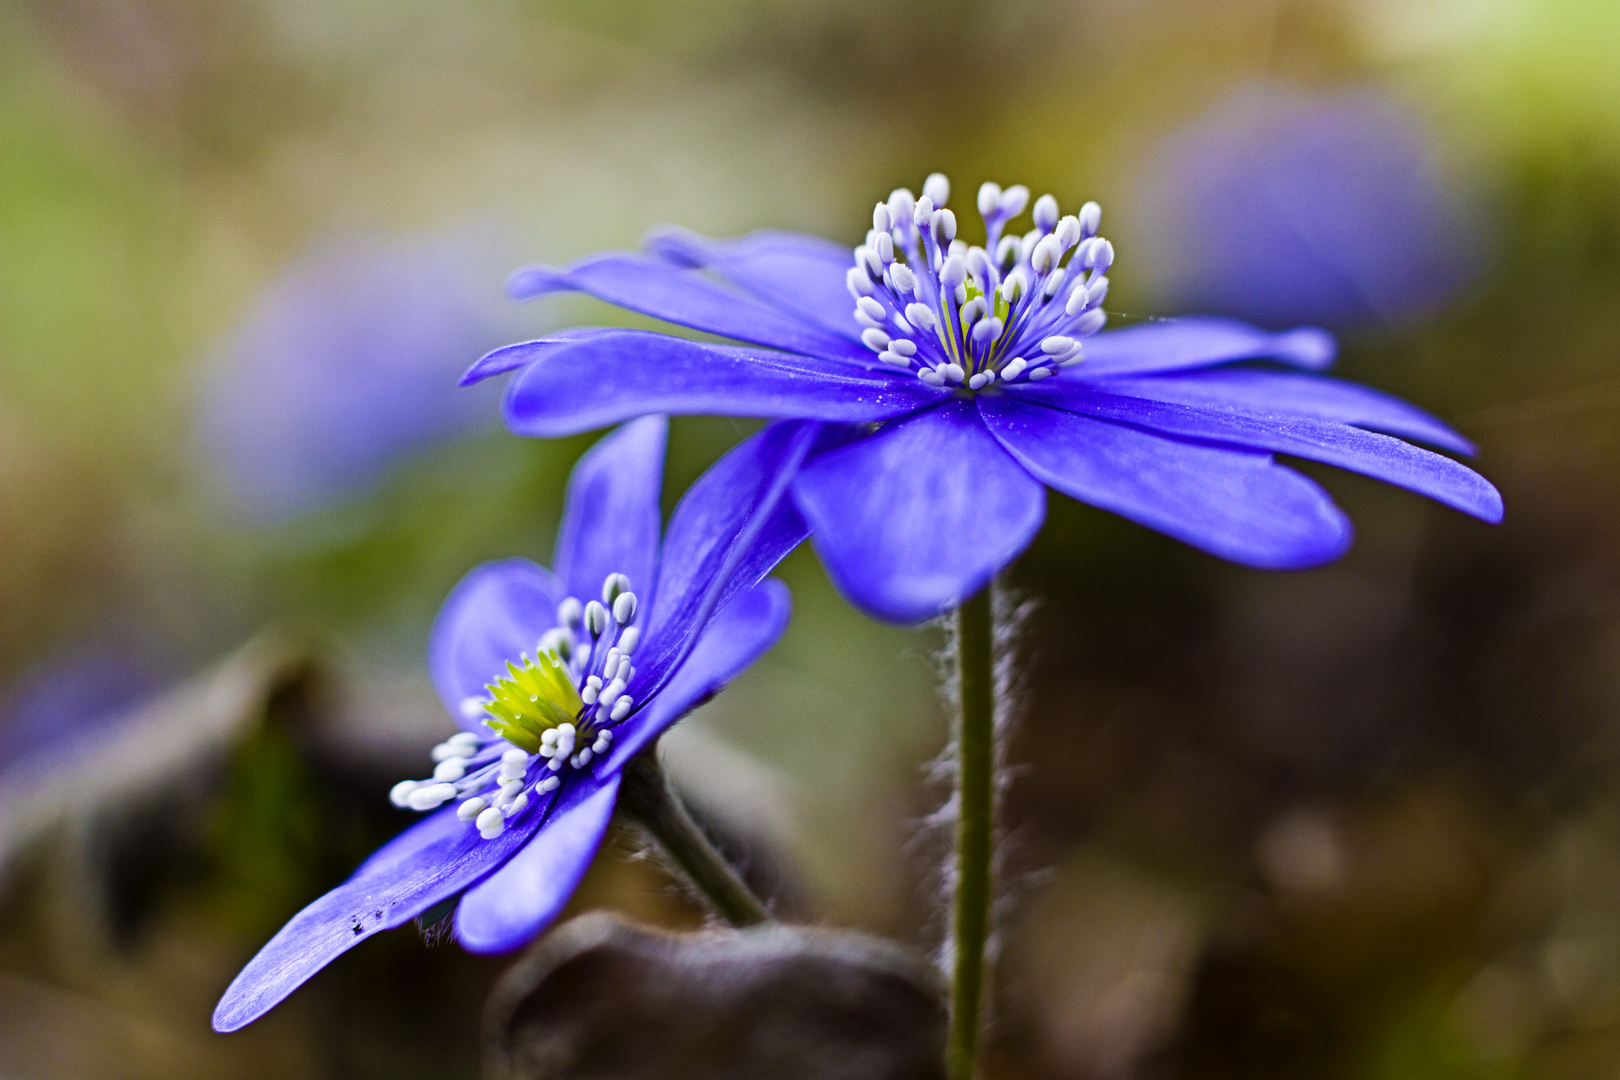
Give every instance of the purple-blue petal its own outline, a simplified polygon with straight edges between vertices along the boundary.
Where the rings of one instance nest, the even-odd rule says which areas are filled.
[[[1502,497],[1490,483],[1463,464],[1389,436],[1373,433],[1346,425],[1294,416],[1259,418],[1093,391],[1065,396],[1062,408],[1090,416],[1131,424],[1192,439],[1213,441],[1292,455],[1329,464],[1401,486],[1491,523],[1502,520]]]
[[[552,348],[569,344],[578,340],[613,331],[618,328],[582,327],[557,332],[542,338],[501,347],[482,356],[460,377],[459,386],[466,387],[527,365]]]
[[[430,675],[441,699],[460,724],[481,734],[488,734],[481,724],[465,718],[460,705],[467,697],[487,698],[485,686],[506,673],[506,663],[534,649],[540,635],[556,625],[556,607],[565,594],[560,582],[550,571],[526,559],[516,558],[483,564],[465,575],[442,605],[430,634],[428,657]]]
[[[736,596],[710,620],[701,637],[662,689],[624,724],[607,757],[596,765],[597,775],[611,776],[666,729],[715,694],[773,646],[786,629],[791,613],[791,599],[787,587],[775,579],[768,579]]]
[[[1443,421],[1402,400],[1364,386],[1324,376],[1230,367],[1141,378],[1111,378],[1098,385],[1064,379],[1049,380],[1038,388],[1059,401],[1071,391],[1082,393],[1094,388],[1117,394],[1260,417],[1297,416],[1343,423],[1417,440],[1455,453],[1471,456],[1476,447]]]
[[[504,865],[465,893],[457,908],[455,918],[456,937],[465,948],[476,953],[503,953],[524,945],[554,921],[576,889],[599,848],[615,807],[620,778],[615,773],[600,780],[588,774],[577,774],[568,780],[555,805],[531,840]]]
[[[843,362],[779,352],[706,344],[649,332],[628,330],[599,335],[564,346],[545,345],[508,389],[503,408],[508,426],[514,433],[544,438],[575,434],[654,412],[816,420],[855,423],[882,421],[937,401],[944,393],[893,371],[863,369]]]
[[[680,268],[665,260],[631,253],[608,252],[587,257],[566,268],[529,267],[518,270],[508,282],[508,294],[520,299],[561,291],[580,291],[629,310],[691,328],[771,348],[821,355],[866,359],[866,352],[860,345],[771,306],[700,273]]]
[[[1318,485],[1263,453],[1191,442],[1014,399],[1009,396],[980,396],[979,407],[990,430],[1030,473],[1046,484],[1078,500],[1105,509],[1224,558],[1264,569],[1295,569],[1328,562],[1347,551],[1352,533],[1349,521]]]
[[[349,880],[305,908],[277,933],[237,976],[223,996],[212,1018],[215,1031],[235,1031],[263,1015],[336,957],[377,932],[397,927],[472,885],[503,864],[528,840],[541,816],[533,810],[519,818],[496,840],[484,841],[476,828],[457,819],[454,807],[445,809],[401,834],[366,861]]]
[[[1143,324],[1100,334],[1085,341],[1086,361],[1074,373],[1081,380],[1119,375],[1133,375],[1201,368],[1240,360],[1269,359],[1311,370],[1322,370],[1332,366],[1337,346],[1329,333],[1315,327],[1303,327],[1275,334],[1236,320],[1210,317],[1188,317]]]
[[[652,253],[679,264],[714,270],[742,289],[776,307],[792,311],[826,330],[857,342],[860,328],[852,316],[853,302],[844,280],[853,263],[850,249],[820,237],[765,229],[733,240],[714,240],[675,226],[657,230],[648,236],[644,246]]]
[[[569,594],[587,602],[599,594],[605,578],[612,573],[626,573],[644,605],[652,600],[661,525],[660,498],[668,423],[660,414],[631,421],[599,441],[581,458],[572,473],[554,559],[555,573]]]
[[[801,471],[794,484],[794,498],[813,532],[814,542],[829,575],[848,598],[875,617],[908,624],[931,618],[972,596],[1027,546],[1044,520],[1044,490],[991,437],[970,401],[956,397],[941,407],[888,426],[870,437],[815,459]]]

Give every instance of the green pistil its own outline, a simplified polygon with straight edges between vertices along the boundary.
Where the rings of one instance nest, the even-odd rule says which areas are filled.
[[[533,662],[524,655],[522,667],[511,662],[507,664],[509,675],[485,687],[493,699],[484,707],[492,718],[485,723],[498,735],[531,754],[539,753],[543,733],[564,723],[575,723],[584,704],[566,670],[556,657],[541,652]]]

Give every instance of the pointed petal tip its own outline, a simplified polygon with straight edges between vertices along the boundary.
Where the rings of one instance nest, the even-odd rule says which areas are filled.
[[[531,264],[517,269],[508,277],[505,287],[506,295],[513,300],[524,301],[554,292],[571,290],[567,270],[543,264]]]
[[[1278,334],[1275,344],[1277,351],[1297,365],[1312,370],[1326,370],[1335,363],[1337,352],[1337,341],[1331,333],[1319,327],[1303,326]]]

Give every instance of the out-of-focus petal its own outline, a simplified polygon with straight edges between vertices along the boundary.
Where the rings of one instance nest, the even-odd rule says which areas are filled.
[[[944,396],[912,377],[807,356],[701,343],[649,332],[627,330],[602,334],[560,346],[549,342],[511,346],[509,350],[530,350],[536,359],[509,386],[503,410],[513,433],[541,438],[575,434],[654,412],[816,420],[856,423],[884,420],[921,407]]]
[[[504,863],[529,839],[541,817],[536,807],[518,818],[497,839],[485,841],[477,829],[457,819],[455,808],[446,808],[400,835],[369,858],[348,881],[305,908],[276,934],[235,978],[217,1006],[212,1022],[216,1031],[236,1031],[268,1011],[335,958],[378,931],[398,927],[473,884]]]
[[[469,720],[460,707],[468,697],[487,698],[486,685],[506,673],[506,664],[535,649],[539,636],[556,625],[556,607],[566,593],[553,573],[527,559],[515,558],[482,564],[464,576],[441,607],[431,631],[428,652],[429,671],[438,694],[459,724],[480,734],[487,734],[480,721]]]
[[[587,257],[565,268],[536,266],[519,269],[509,278],[508,293],[518,300],[561,291],[580,291],[629,310],[702,331],[781,350],[865,359],[867,354],[860,345],[826,331],[701,274],[680,268],[665,260],[630,253],[610,252]]]
[[[521,947],[548,926],[565,906],[596,854],[614,810],[620,780],[616,773],[600,780],[586,773],[572,774],[534,838],[499,869],[467,891],[455,911],[456,938],[469,950],[476,953],[500,953]]]
[[[1189,317],[1174,320],[1141,324],[1100,334],[1085,341],[1085,362],[1062,378],[1090,379],[1202,368],[1240,360],[1269,359],[1311,370],[1324,370],[1332,365],[1337,349],[1331,334],[1310,326],[1274,334],[1236,320],[1206,317]]]
[[[650,252],[680,264],[713,269],[741,288],[772,305],[795,312],[827,330],[857,342],[860,328],[852,317],[853,303],[844,280],[852,264],[851,250],[821,237],[764,229],[733,240],[714,240],[685,229],[670,226],[650,233],[644,244]]]
[[[459,382],[460,387],[468,387],[495,376],[524,366],[536,359],[549,348],[565,345],[577,340],[615,331],[619,328],[583,327],[558,331],[542,338],[496,349],[479,358],[462,376]]]
[[[598,595],[606,576],[614,572],[627,574],[643,605],[651,602],[661,529],[660,498],[668,423],[664,416],[650,416],[632,421],[600,440],[575,466],[569,484],[565,512],[558,534],[554,563],[556,575],[568,594],[587,601]]]
[[[647,706],[627,721],[606,758],[595,767],[598,775],[612,775],[672,724],[719,691],[775,644],[787,627],[792,608],[788,587],[771,578],[737,595],[715,615],[677,671]]]
[[[1350,522],[1318,485],[1263,453],[1190,442],[1005,397],[980,397],[979,406],[991,431],[1036,478],[1071,497],[1118,514],[1224,558],[1262,568],[1289,569],[1323,564],[1345,553],[1352,536]]]
[[[928,619],[970,598],[1029,544],[1044,518],[1044,490],[990,437],[971,402],[956,398],[942,406],[886,427],[870,437],[813,460],[793,483],[796,502],[813,532],[813,541],[831,577],[849,599],[878,618],[906,624]]]
[[[1192,439],[1213,441],[1298,456],[1367,475],[1409,489],[1489,522],[1500,521],[1503,511],[1501,496],[1490,483],[1465,465],[1395,438],[1346,425],[1294,416],[1255,417],[1110,394],[1098,390],[1085,394],[1071,394],[1062,399],[1063,408],[1094,417],[1128,423]]]

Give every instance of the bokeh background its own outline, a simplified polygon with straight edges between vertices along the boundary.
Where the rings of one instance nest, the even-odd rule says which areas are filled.
[[[384,795],[450,726],[424,680],[423,641],[439,600],[480,559],[549,554],[567,471],[590,440],[522,441],[499,430],[492,392],[455,390],[454,379],[484,349],[573,321],[624,318],[584,300],[510,305],[500,283],[514,265],[631,244],[662,221],[725,236],[772,225],[859,241],[875,200],[943,169],[964,205],[985,178],[1100,203],[1117,252],[1112,325],[1200,310],[1339,331],[1342,373],[1426,404],[1474,438],[1509,511],[1496,529],[1363,479],[1311,468],[1357,520],[1357,546],[1336,566],[1292,575],[1238,569],[1053,494],[1046,529],[1010,577],[1029,597],[1027,711],[1014,737],[992,1076],[1013,1078],[1614,1078],[1620,1064],[1620,8],[1608,0],[685,0],[5,0],[0,3],[0,1077],[474,1077],[482,1000],[506,962],[426,945],[410,927],[367,941],[241,1035],[210,1033],[211,1006],[240,964],[290,915],[406,822]],[[670,739],[669,757],[693,800],[795,916],[936,945],[932,760],[948,731],[933,685],[939,631],[879,628],[844,605],[806,548],[783,565],[797,617],[777,650]],[[690,928],[701,914],[622,836],[602,854],[575,904]],[[679,419],[673,429],[667,503],[750,425]]]

